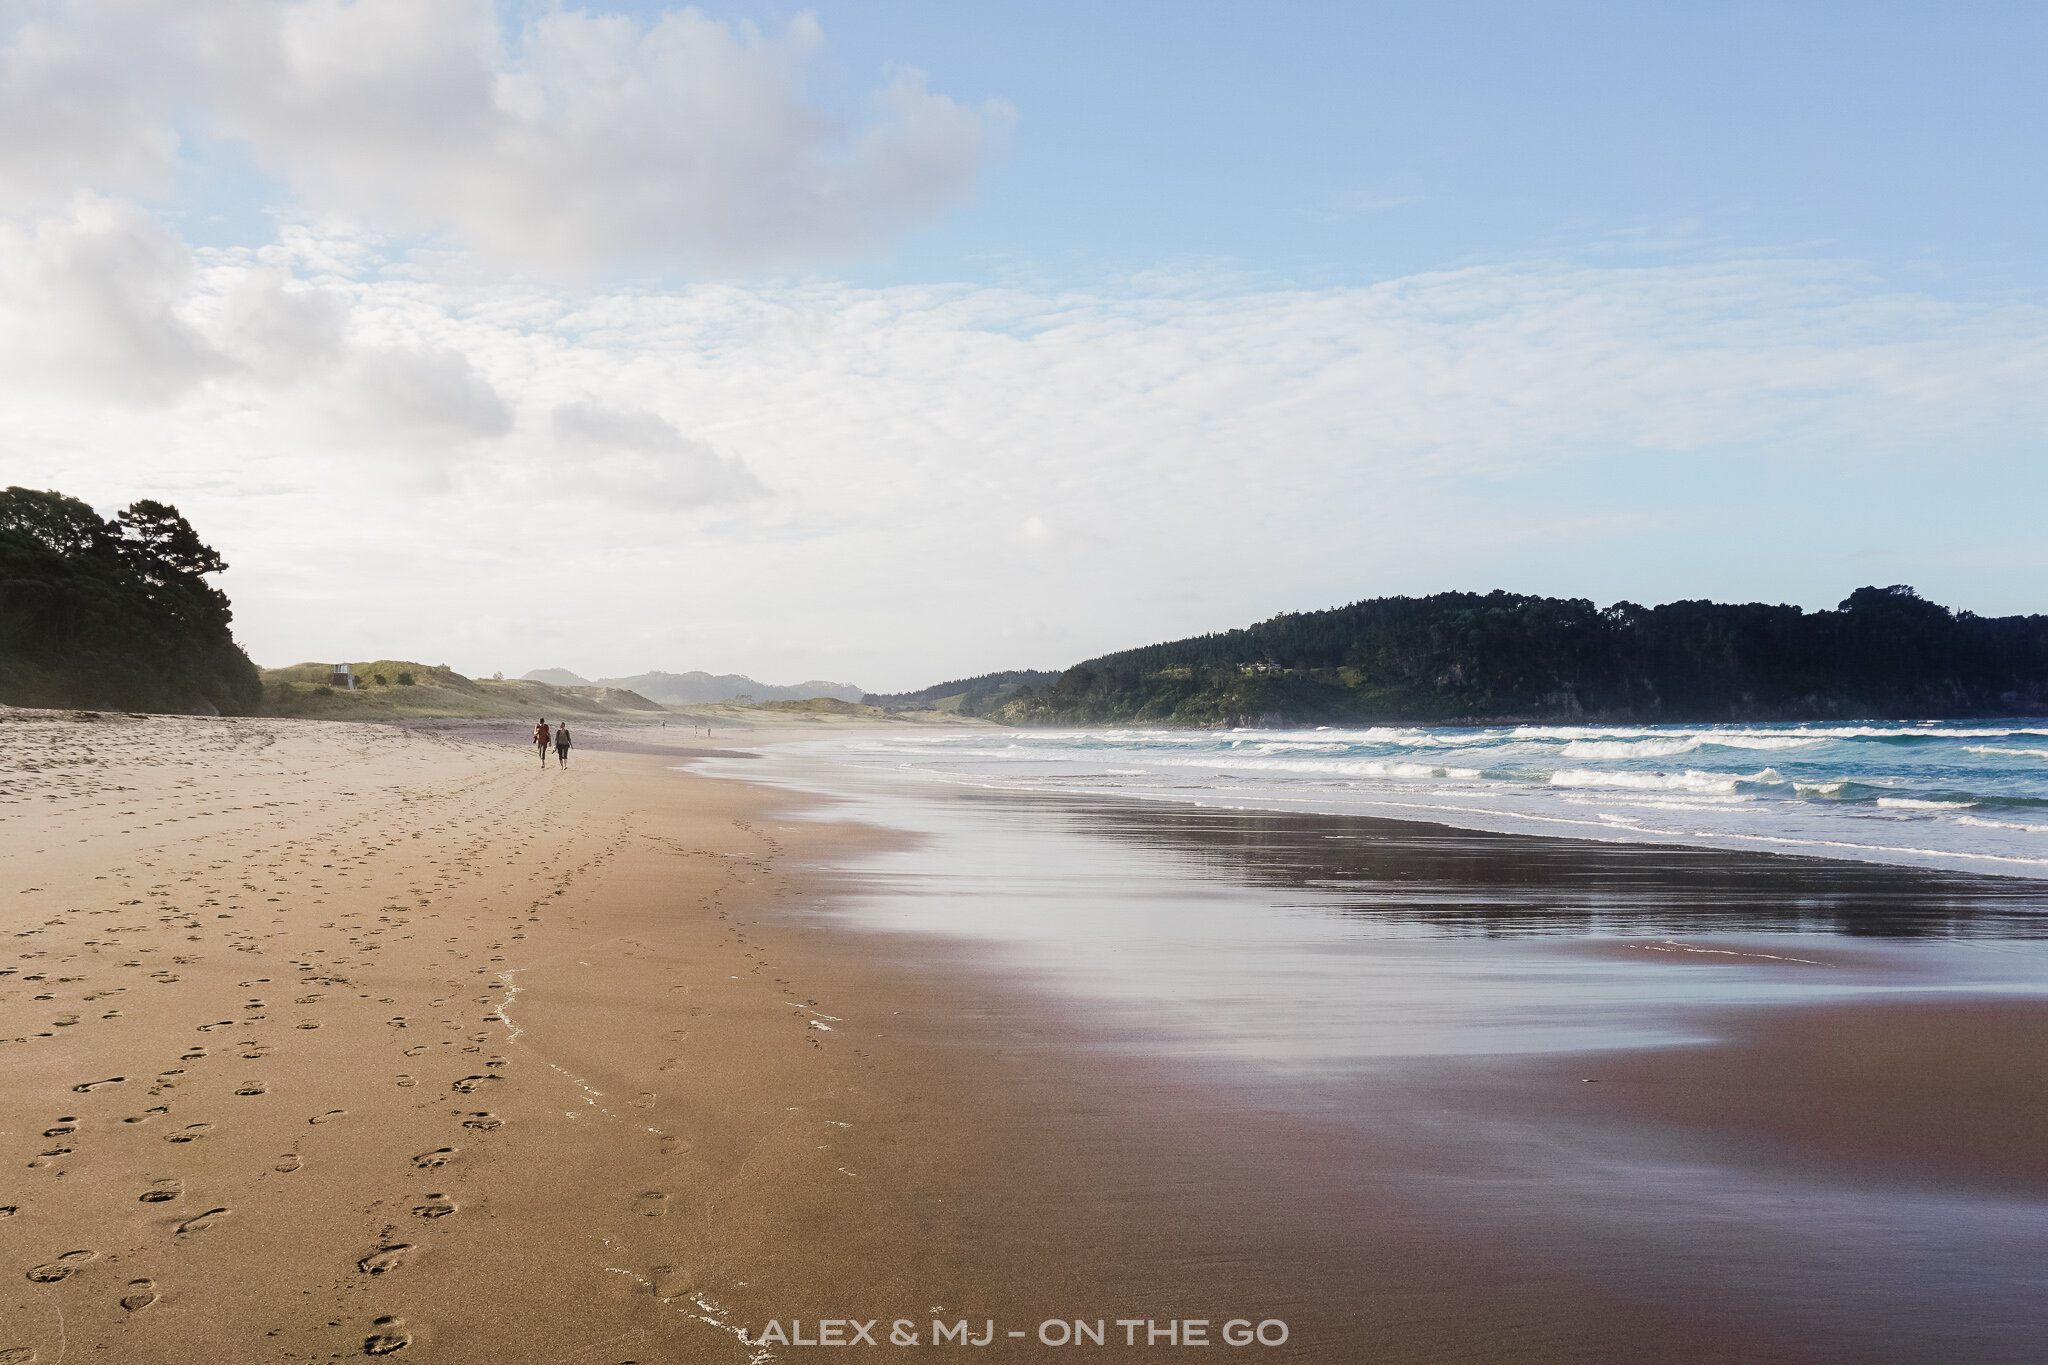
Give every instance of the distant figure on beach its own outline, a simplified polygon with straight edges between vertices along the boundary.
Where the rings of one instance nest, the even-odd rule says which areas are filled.
[[[541,763],[544,768],[548,750],[551,740],[550,729],[544,718],[541,718],[534,728],[533,739],[538,750]]]
[[[557,727],[554,740],[558,759],[558,767],[562,768],[566,767],[567,756],[571,746],[571,738],[569,730],[565,724]]]

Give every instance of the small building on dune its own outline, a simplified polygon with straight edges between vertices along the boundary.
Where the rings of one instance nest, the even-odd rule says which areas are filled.
[[[337,663],[332,666],[330,684],[337,688],[353,691],[357,680],[348,663]]]

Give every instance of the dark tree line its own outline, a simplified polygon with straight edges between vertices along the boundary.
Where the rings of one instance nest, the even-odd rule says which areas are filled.
[[[174,507],[150,500],[137,501],[110,521],[101,518],[86,503],[60,493],[12,487],[0,494],[0,700],[15,705],[183,712],[212,707],[227,715],[254,712],[262,694],[258,671],[232,638],[229,599],[205,579],[227,567]]]
[[[965,715],[976,716],[988,714],[1024,687],[1050,684],[1060,676],[1056,671],[1019,670],[994,673],[932,685],[919,691],[899,694],[867,694],[862,699],[864,704],[895,710],[918,710],[947,704]]]
[[[1626,601],[1601,610],[1588,600],[1542,598],[1502,592],[1374,599],[1327,611],[1283,615],[1247,628],[1107,655],[1071,668],[1052,684],[1020,692],[995,712],[1011,722],[1239,724],[1595,720],[1627,723],[1792,720],[1854,717],[1931,718],[2048,714],[2048,616],[1985,618],[1930,603],[1905,586],[1860,588],[1834,610],[1808,613],[1797,607],[1688,601],[1647,608]]]

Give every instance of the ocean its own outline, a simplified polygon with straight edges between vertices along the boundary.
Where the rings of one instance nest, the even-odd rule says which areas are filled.
[[[1300,811],[1417,820],[1475,830],[1767,851],[2048,879],[2048,721],[1897,722],[1878,720],[1835,724],[1314,728],[1290,730],[1103,729],[872,733],[801,746],[835,760],[958,785],[1013,791],[1085,793],[1243,810]]]

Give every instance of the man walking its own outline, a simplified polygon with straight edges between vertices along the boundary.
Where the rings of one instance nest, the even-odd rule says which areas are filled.
[[[538,751],[541,764],[544,769],[551,741],[550,729],[545,718],[541,718],[534,728],[533,739]]]

